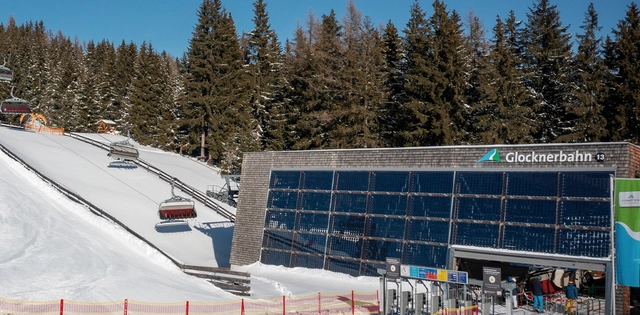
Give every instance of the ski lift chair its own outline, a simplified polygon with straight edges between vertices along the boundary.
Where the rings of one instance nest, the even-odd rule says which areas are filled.
[[[129,142],[129,137],[122,141],[113,142],[109,144],[109,153],[106,155],[115,160],[109,163],[109,167],[126,168],[136,168],[137,166],[135,162],[139,156],[139,152],[135,146]]]
[[[0,111],[4,114],[27,114],[31,112],[30,107],[30,103],[26,100],[15,97],[13,93],[15,85],[12,85],[11,92],[11,98],[5,100],[1,102],[0,107]]]
[[[0,65],[0,82],[11,82],[13,79],[13,71],[7,67],[3,64],[4,65]]]
[[[172,179],[171,184],[171,191],[172,197],[160,203],[158,209],[158,215],[161,220],[174,219],[178,219],[193,218],[197,217],[197,213],[195,209],[195,202],[190,199],[175,195],[174,192],[174,179]]]
[[[13,72],[10,68],[6,67],[6,59],[4,59],[2,65],[0,65],[0,82],[11,82],[13,79]]]

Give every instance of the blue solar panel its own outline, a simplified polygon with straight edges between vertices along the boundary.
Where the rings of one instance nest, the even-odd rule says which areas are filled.
[[[333,171],[303,171],[302,174],[302,185],[300,185],[300,189],[317,190],[331,190],[333,183]]]
[[[506,172],[507,182],[507,195],[516,196],[558,196],[558,178],[559,176],[557,172]]]
[[[293,254],[293,266],[303,266],[306,268],[319,269],[323,269],[324,263],[325,258],[322,256],[306,254]]]
[[[273,171],[271,177],[270,184],[270,188],[295,189],[299,188],[300,172],[298,171]]]
[[[452,193],[453,187],[454,172],[441,172],[436,171],[432,172],[411,172],[411,192],[424,193]]]
[[[299,233],[296,238],[296,241],[294,246],[294,250],[301,252],[315,254],[324,254],[324,250],[326,245],[326,235],[313,234]]]
[[[382,263],[368,262],[363,261],[361,264],[361,268],[360,273],[361,276],[370,276],[375,277],[379,276],[378,269],[385,269],[386,265],[386,263]]]
[[[296,191],[271,191],[269,195],[267,208],[297,209],[298,194]]]
[[[610,198],[610,178],[613,174],[609,172],[563,172],[561,175],[561,197],[589,197]]]
[[[407,223],[407,232],[406,239],[409,240],[444,243],[447,243],[449,235],[449,220],[445,221],[417,220],[409,220]]]
[[[501,206],[500,208],[501,199],[495,198],[472,198],[462,197],[458,198],[457,219],[479,220],[496,221],[500,221],[500,214]]]
[[[459,222],[454,224],[456,231],[454,238],[454,244],[472,246],[498,248],[499,232],[499,224],[477,224],[471,223]]]
[[[445,268],[449,244],[590,257],[607,257],[610,253],[610,172],[588,171],[577,172],[539,171],[524,172],[483,170],[479,171],[318,171],[272,171],[264,225],[262,262],[266,263],[329,269],[354,275],[377,275],[377,268],[384,267],[387,256],[401,258],[401,263],[441,268]]]
[[[430,267],[446,269],[446,260],[448,249],[446,246],[438,246],[423,244],[406,244],[404,247],[402,261],[405,264],[421,266],[428,266]]]
[[[348,236],[330,236],[330,246],[329,255],[334,256],[354,258],[360,259],[362,250],[363,240],[360,238]]]
[[[293,232],[279,231],[265,231],[263,239],[263,247],[274,249],[288,250],[292,250],[293,246]]]
[[[370,172],[362,171],[337,171],[336,174],[335,190],[348,191],[368,191],[369,183],[369,178]]]
[[[328,259],[327,269],[331,271],[343,273],[348,274],[354,276],[360,276],[360,261],[352,261],[333,258]]]
[[[301,210],[318,210],[329,211],[331,206],[331,193],[304,192],[302,192],[300,196],[301,202]]]
[[[366,234],[376,237],[387,238],[404,239],[405,225],[406,220],[403,218],[377,217],[369,217],[369,227],[370,231]]]
[[[409,187],[409,172],[388,172],[382,171],[380,172],[372,172],[372,191],[391,192],[407,192]]]
[[[373,195],[370,200],[371,202],[371,213],[375,214],[388,215],[392,215],[405,216],[407,213],[407,196],[401,195]]]
[[[341,193],[335,195],[335,207],[334,211],[338,212],[357,213],[366,213],[367,205],[367,194],[355,194]]]
[[[560,209],[559,224],[573,226],[589,226],[606,228],[610,228],[611,222],[611,205],[609,201],[598,202],[596,201],[564,200],[560,202]]]
[[[410,207],[409,205],[408,215],[413,216],[427,217],[438,218],[449,218],[451,214],[451,204],[452,200],[451,196],[442,197],[434,196],[413,196],[409,198]]]
[[[514,199],[510,199],[505,201],[506,209],[506,221],[509,222],[529,223],[550,224],[556,224],[557,200]]]
[[[296,230],[300,231],[327,232],[329,225],[329,213],[310,213],[300,212],[298,215],[298,224]]]
[[[332,216],[333,221],[332,224],[331,233],[351,235],[358,236],[364,236],[365,222],[365,216],[355,215],[350,215],[336,214]]]
[[[268,210],[265,217],[265,227],[277,229],[282,229],[293,230],[295,224],[296,212],[290,211],[284,211]]]
[[[556,232],[554,228],[530,226],[505,226],[504,241],[504,248],[508,249],[524,251],[530,251],[542,253],[554,253],[555,249],[555,238]]]
[[[569,229],[559,229],[558,249],[556,253],[560,254],[590,257],[599,257],[597,258],[607,257],[609,253],[611,238],[610,240],[611,235],[610,231],[585,230]]]
[[[396,240],[365,240],[363,250],[363,259],[371,260],[384,261],[386,260],[386,257],[402,258],[402,249],[403,243]]]
[[[463,194],[474,194],[497,195],[501,195],[503,187],[503,172],[456,172],[456,193]]]
[[[290,267],[291,259],[291,253],[289,252],[272,251],[272,250],[263,249],[261,256],[261,262],[265,264],[272,265],[281,265],[285,267]]]

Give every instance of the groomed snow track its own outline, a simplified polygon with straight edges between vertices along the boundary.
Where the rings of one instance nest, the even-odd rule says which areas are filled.
[[[172,180],[175,187],[178,188],[207,207],[231,222],[235,222],[235,214],[227,210],[216,203],[204,193],[184,183],[177,178],[173,177],[143,160],[139,158],[132,162],[150,172],[158,175],[158,177],[170,184]],[[65,133],[65,135],[87,143],[108,151],[109,151],[109,145],[81,135],[74,133]]]
[[[87,200],[59,184],[53,180],[32,167],[22,159],[0,143],[0,151],[21,164],[28,170],[35,174],[42,180],[50,185],[68,198],[84,206],[93,213],[120,226],[132,235],[141,240],[167,258],[185,273],[194,276],[208,279],[213,285],[237,295],[248,296],[250,291],[250,273],[234,271],[226,268],[195,266],[184,264],[178,261],[161,249],[117,219]],[[198,191],[174,178],[174,184],[190,195],[232,222],[236,221],[234,214],[214,203],[204,194]],[[162,171],[143,161],[138,160],[136,164],[156,174],[162,179],[170,183],[172,177]],[[76,134],[64,133],[66,135],[102,148],[108,151],[108,145],[87,138]],[[23,128],[4,123],[0,123],[1,126],[5,127],[22,129]]]

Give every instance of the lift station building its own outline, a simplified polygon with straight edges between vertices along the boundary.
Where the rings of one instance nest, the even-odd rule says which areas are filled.
[[[242,179],[230,259],[231,266],[247,265],[258,261],[265,264],[324,269],[356,276],[378,276],[377,270],[385,267],[386,257],[400,258],[401,264],[467,271],[470,278],[482,279],[482,265],[498,264],[513,274],[524,268],[549,267],[568,270],[595,270],[610,274],[613,268],[612,195],[612,178],[640,178],[640,147],[626,142],[606,143],[455,146],[370,149],[318,150],[244,153]],[[612,277],[607,277],[608,296],[629,296],[629,287],[614,286]]]

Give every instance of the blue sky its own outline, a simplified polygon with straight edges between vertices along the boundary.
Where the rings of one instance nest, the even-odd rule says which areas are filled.
[[[117,45],[123,40],[128,43],[133,42],[139,45],[144,41],[151,43],[156,51],[166,51],[174,56],[179,57],[187,50],[192,31],[197,22],[197,11],[203,0],[13,0],[5,0],[0,7],[0,22],[6,24],[12,15],[18,25],[30,21],[43,21],[46,28],[55,33],[60,30],[64,35],[73,39],[77,37],[80,42],[107,40]],[[278,33],[281,43],[291,37],[298,23],[304,26],[310,11],[317,17],[328,13],[333,8],[341,20],[346,8],[347,0],[265,0],[272,28]],[[629,0],[551,0],[558,6],[563,24],[571,24],[570,32],[579,34],[589,2],[593,2],[603,29],[601,35],[609,35],[619,20],[624,18],[627,6],[633,2]],[[518,19],[526,20],[526,15],[535,0],[444,0],[449,10],[455,9],[466,19],[467,14],[472,11],[481,18],[490,36],[497,15],[504,19],[511,10],[515,12]],[[355,4],[364,16],[369,16],[375,24],[386,24],[390,19],[399,30],[403,30],[409,18],[409,9],[414,0],[355,0]],[[253,27],[253,0],[222,0],[223,6],[233,15],[238,33],[250,31]],[[429,16],[432,12],[432,0],[419,0],[420,5]]]

